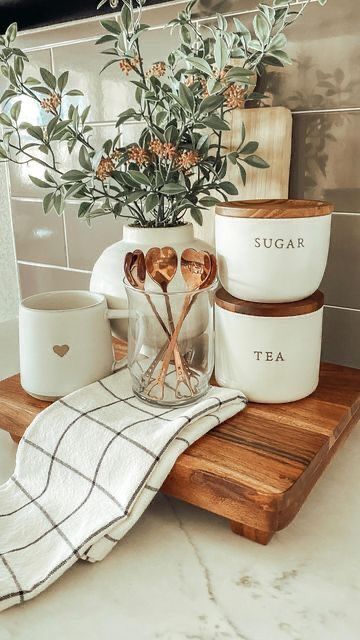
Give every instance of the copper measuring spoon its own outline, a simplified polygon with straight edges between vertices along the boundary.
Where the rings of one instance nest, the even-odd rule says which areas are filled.
[[[125,257],[124,264],[124,269],[125,275],[130,285],[141,291],[145,290],[146,269],[144,253],[138,249],[133,252],[128,252]],[[170,339],[170,334],[167,328],[149,295],[145,294],[147,300],[157,319],[168,337]]]
[[[165,247],[161,248],[155,247],[148,250],[145,260],[147,273],[154,282],[159,285],[164,294],[168,320],[171,334],[173,333],[175,329],[172,311],[169,298],[167,294],[168,287],[176,273],[178,265],[178,259],[176,251],[171,247]],[[187,372],[176,341],[175,340],[173,349],[177,380],[176,391],[177,396],[181,397],[180,385],[184,385],[191,393],[193,392],[190,384]],[[151,376],[156,367],[153,363],[146,374]],[[168,345],[164,348],[163,353],[167,350]],[[158,361],[162,358],[162,354]]]
[[[183,323],[191,307],[195,292],[210,285],[216,276],[216,259],[213,260],[208,252],[191,249],[187,249],[183,251],[181,259],[181,269],[183,277],[191,294],[186,296],[181,313],[173,333],[165,354],[160,372],[156,379],[148,386],[147,392],[149,397],[156,398],[151,394],[155,388],[159,385],[160,393],[157,399],[163,399],[164,393],[164,386],[168,368],[170,363],[173,351]]]

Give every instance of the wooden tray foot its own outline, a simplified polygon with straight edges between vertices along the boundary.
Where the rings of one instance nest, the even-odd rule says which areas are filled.
[[[17,444],[20,442],[21,438],[21,437],[11,434],[10,434],[13,441]]]
[[[235,534],[240,535],[250,540],[254,541],[263,545],[267,545],[270,541],[275,532],[273,531],[265,531],[254,528],[234,521],[230,521],[230,525],[231,529]]]

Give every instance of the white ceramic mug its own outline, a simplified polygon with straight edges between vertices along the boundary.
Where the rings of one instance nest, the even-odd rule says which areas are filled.
[[[128,310],[109,310],[104,295],[85,291],[74,290],[43,293],[26,298],[20,304],[19,320],[20,366],[21,384],[25,391],[34,397],[47,400],[53,400],[111,374],[119,364],[114,360],[110,323],[110,319],[128,317]]]

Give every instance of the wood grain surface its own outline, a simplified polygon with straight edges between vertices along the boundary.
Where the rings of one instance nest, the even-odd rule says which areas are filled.
[[[314,217],[327,215],[331,214],[334,208],[332,204],[324,201],[308,200],[280,199],[272,199],[244,200],[233,201],[222,204],[216,206],[215,210],[217,215],[221,215],[229,217],[262,218],[291,218]]]
[[[247,141],[253,140],[260,143],[256,153],[268,162],[270,168],[264,169],[258,169],[250,166],[246,166],[247,179],[244,187],[238,167],[229,163],[226,179],[234,184],[238,189],[237,199],[279,198],[283,199],[288,197],[288,189],[290,166],[292,127],[292,119],[291,112],[283,107],[271,107],[240,110],[234,110],[229,115],[230,130],[223,133],[222,143],[230,151],[236,150],[241,142],[242,130],[242,123],[245,127]],[[214,246],[214,228],[215,208],[204,212],[202,227],[196,226],[196,236]]]
[[[272,405],[250,403],[245,410],[214,429],[195,443],[181,455],[162,487],[165,493],[222,516],[230,520],[233,531],[262,544],[267,544],[276,531],[288,525],[298,512],[310,491],[340,445],[360,419],[360,370],[329,364],[322,364],[319,387],[310,397],[293,403]],[[18,375],[0,382],[0,427],[19,439],[33,419],[48,403],[30,397],[21,389]],[[125,345],[117,344],[117,357],[124,355]]]
[[[215,295],[215,301],[216,305],[231,312],[254,316],[269,317],[286,317],[304,315],[316,311],[322,307],[324,303],[324,294],[319,290],[310,296],[299,301],[283,303],[257,303],[236,298],[229,293],[223,288],[219,288]]]

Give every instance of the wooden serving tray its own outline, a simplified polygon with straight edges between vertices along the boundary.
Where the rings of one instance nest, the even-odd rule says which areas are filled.
[[[275,532],[287,526],[298,512],[310,491],[339,447],[360,418],[360,370],[329,364],[322,364],[319,387],[310,397],[293,403],[270,405],[252,403],[242,412],[214,429],[191,446],[178,460],[162,487],[165,493],[229,519],[233,531],[259,543],[267,544]],[[48,403],[32,398],[21,389],[18,375],[0,382],[0,427],[10,433],[14,440],[18,441],[31,421]],[[126,345],[116,345],[117,357],[125,352]]]

